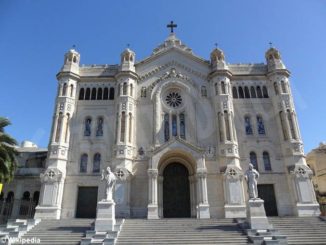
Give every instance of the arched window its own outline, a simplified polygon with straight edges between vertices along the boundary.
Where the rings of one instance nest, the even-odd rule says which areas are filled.
[[[226,140],[231,140],[230,124],[228,113],[227,111],[224,111],[225,128],[226,132]]]
[[[215,83],[215,94],[218,95],[218,83]]]
[[[251,98],[257,98],[256,91],[253,85],[252,87],[251,85],[250,90],[251,94]]]
[[[85,96],[85,100],[90,100],[90,88],[87,88],[86,91]]]
[[[23,194],[22,198],[21,199],[20,204],[19,215],[24,216],[28,215],[29,208],[30,202],[30,193],[29,191],[25,191]]]
[[[120,142],[124,142],[125,140],[125,132],[126,120],[125,116],[126,118],[126,113],[124,112],[122,112],[121,119],[121,125]]]
[[[244,117],[245,123],[245,129],[246,135],[251,135],[253,134],[252,123],[251,125],[251,120],[250,115],[249,117],[248,115]]]
[[[13,202],[14,200],[14,192],[10,191],[7,195],[6,200],[6,202]]]
[[[108,100],[108,97],[109,91],[107,87],[105,87],[104,90],[103,96],[103,100]]]
[[[258,165],[257,156],[255,152],[250,152],[250,162],[254,167],[257,171],[258,169]]]
[[[246,98],[250,98],[249,88],[246,86],[244,87],[245,97]]]
[[[66,96],[67,90],[67,85],[65,82],[63,85],[62,92],[62,96]]]
[[[79,100],[84,100],[85,93],[85,89],[83,88],[81,88],[79,92]]]
[[[292,116],[292,112],[291,114],[290,110],[287,110],[288,121],[289,123],[291,135],[292,140],[293,139],[297,139],[297,138],[294,122]]]
[[[238,88],[239,92],[239,98],[244,98],[244,94],[243,89],[240,85]]]
[[[92,100],[96,100],[96,88],[92,88],[91,99]]]
[[[97,95],[97,100],[102,100],[102,88],[98,88]]]
[[[264,123],[262,117],[258,115],[257,118],[257,128],[258,134],[263,135],[265,135],[265,128]]]
[[[177,132],[178,134],[177,129],[177,116],[176,115],[172,115],[172,136],[177,136]]]
[[[90,118],[86,118],[84,128],[84,136],[90,136],[91,134],[91,127],[92,119]]]
[[[262,91],[263,89],[263,97],[265,98],[269,98],[268,91],[266,86],[263,86]]]
[[[96,136],[103,136],[103,118],[101,117],[99,117],[97,121]]]
[[[185,139],[185,116],[182,112],[179,116],[180,120],[180,137],[183,139]]]
[[[220,142],[223,142],[224,141],[224,137],[223,126],[222,128],[224,118],[223,117],[223,113],[219,112],[218,111],[218,116],[219,128]]]
[[[93,164],[93,173],[98,173],[100,172],[101,158],[101,154],[97,153],[94,155]]]
[[[259,98],[263,98],[262,93],[260,86],[258,86],[256,87],[257,93],[257,97]]]
[[[127,95],[127,85],[128,87],[127,83],[123,83],[123,95]]]
[[[206,86],[202,86],[201,89],[201,96],[203,97],[207,97],[207,93]]]
[[[285,119],[284,112],[282,111],[280,111],[279,116],[280,116],[280,120],[283,134],[284,140],[287,140],[288,137],[287,136],[285,121]]]
[[[280,94],[279,93],[278,83],[276,82],[274,82],[274,90],[276,95]]]
[[[72,83],[70,86],[70,97],[74,97],[73,96],[74,85]]]
[[[225,83],[223,80],[221,83],[221,92],[222,94],[226,94],[226,88]]]
[[[281,83],[282,91],[283,93],[287,93],[287,90],[285,82],[282,80]]]
[[[71,114],[67,113],[66,118],[65,133],[65,143],[69,142],[68,141],[69,126],[70,120],[70,115]]]
[[[113,87],[110,88],[109,100],[114,100],[114,96],[115,92]]]
[[[26,191],[23,193],[22,200],[30,200],[30,192],[29,191]]]
[[[129,131],[128,140],[130,144],[132,140],[132,113],[129,113],[129,123],[128,121],[129,125]]]
[[[60,136],[62,128],[62,122],[63,116],[62,112],[60,112],[58,117],[57,120],[57,126],[55,136],[55,142],[59,142],[60,138]]]
[[[147,87],[142,87],[141,90],[141,97],[144,98],[146,97],[146,91],[147,93],[146,88]]]
[[[169,114],[167,113],[165,113],[164,118],[164,137],[165,141],[169,141],[169,131],[170,133],[169,124]]]
[[[130,84],[130,96],[133,96],[133,84]]]
[[[263,151],[263,157],[264,167],[266,171],[270,171],[272,170],[271,165],[269,153],[265,151],[264,153]]]
[[[237,99],[238,97],[238,95],[237,88],[233,86],[232,88],[232,92],[233,98]]]
[[[83,154],[81,157],[80,162],[80,171],[81,173],[85,173],[87,172],[88,156],[87,154]]]

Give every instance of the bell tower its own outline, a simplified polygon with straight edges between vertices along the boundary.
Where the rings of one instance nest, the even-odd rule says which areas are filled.
[[[211,89],[214,95],[213,99],[214,103],[217,129],[217,134],[216,136],[218,144],[217,143],[218,154],[221,164],[221,168],[224,173],[225,215],[226,218],[235,218],[246,217],[246,210],[243,185],[243,175],[239,160],[238,145],[234,120],[234,115],[233,100],[231,86],[231,81],[232,75],[226,63],[223,51],[217,48],[211,52],[211,72],[209,76],[211,84]]]
[[[61,70],[57,75],[58,83],[58,90],[56,100],[51,133],[47,160],[46,165],[46,171],[41,174],[41,181],[42,183],[40,195],[40,202],[36,209],[35,218],[48,219],[60,219],[61,213],[61,208],[63,192],[66,174],[66,170],[68,158],[70,131],[70,121],[74,113],[76,104],[76,87],[79,80],[79,67],[80,55],[76,50],[72,49],[64,55],[64,64]]]
[[[316,200],[315,194],[311,180],[312,173],[311,169],[307,166],[303,149],[303,144],[299,129],[299,127],[293,100],[292,94],[289,83],[290,72],[286,68],[282,61],[280,53],[277,49],[271,47],[265,54],[268,70],[267,76],[269,80],[273,85],[274,94],[273,99],[275,114],[277,118],[279,135],[282,147],[283,160],[287,169],[289,181],[292,185],[290,186],[295,194],[293,198],[296,202],[296,215],[301,216],[319,215],[319,206]]]

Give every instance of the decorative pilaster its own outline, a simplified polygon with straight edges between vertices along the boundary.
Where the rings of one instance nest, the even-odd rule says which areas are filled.
[[[197,218],[200,219],[210,218],[210,214],[209,207],[207,192],[207,170],[205,169],[197,169],[196,175],[197,183],[197,196],[198,198],[197,203],[198,201],[197,210]]]
[[[147,218],[150,219],[158,219],[159,217],[157,197],[158,199],[158,188],[157,184],[158,180],[158,170],[156,169],[148,169],[149,190],[148,193],[149,193],[148,208],[148,213]]]

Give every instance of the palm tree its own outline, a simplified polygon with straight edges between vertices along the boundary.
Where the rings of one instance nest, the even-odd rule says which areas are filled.
[[[14,174],[16,167],[16,159],[15,157],[17,154],[15,147],[17,144],[16,140],[6,133],[5,132],[4,128],[12,123],[6,118],[0,117],[0,183],[9,182],[13,179]]]

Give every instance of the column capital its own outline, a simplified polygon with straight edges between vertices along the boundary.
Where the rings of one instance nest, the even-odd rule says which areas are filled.
[[[152,178],[157,178],[158,174],[158,170],[156,169],[148,169],[147,173],[148,171],[148,176]]]

